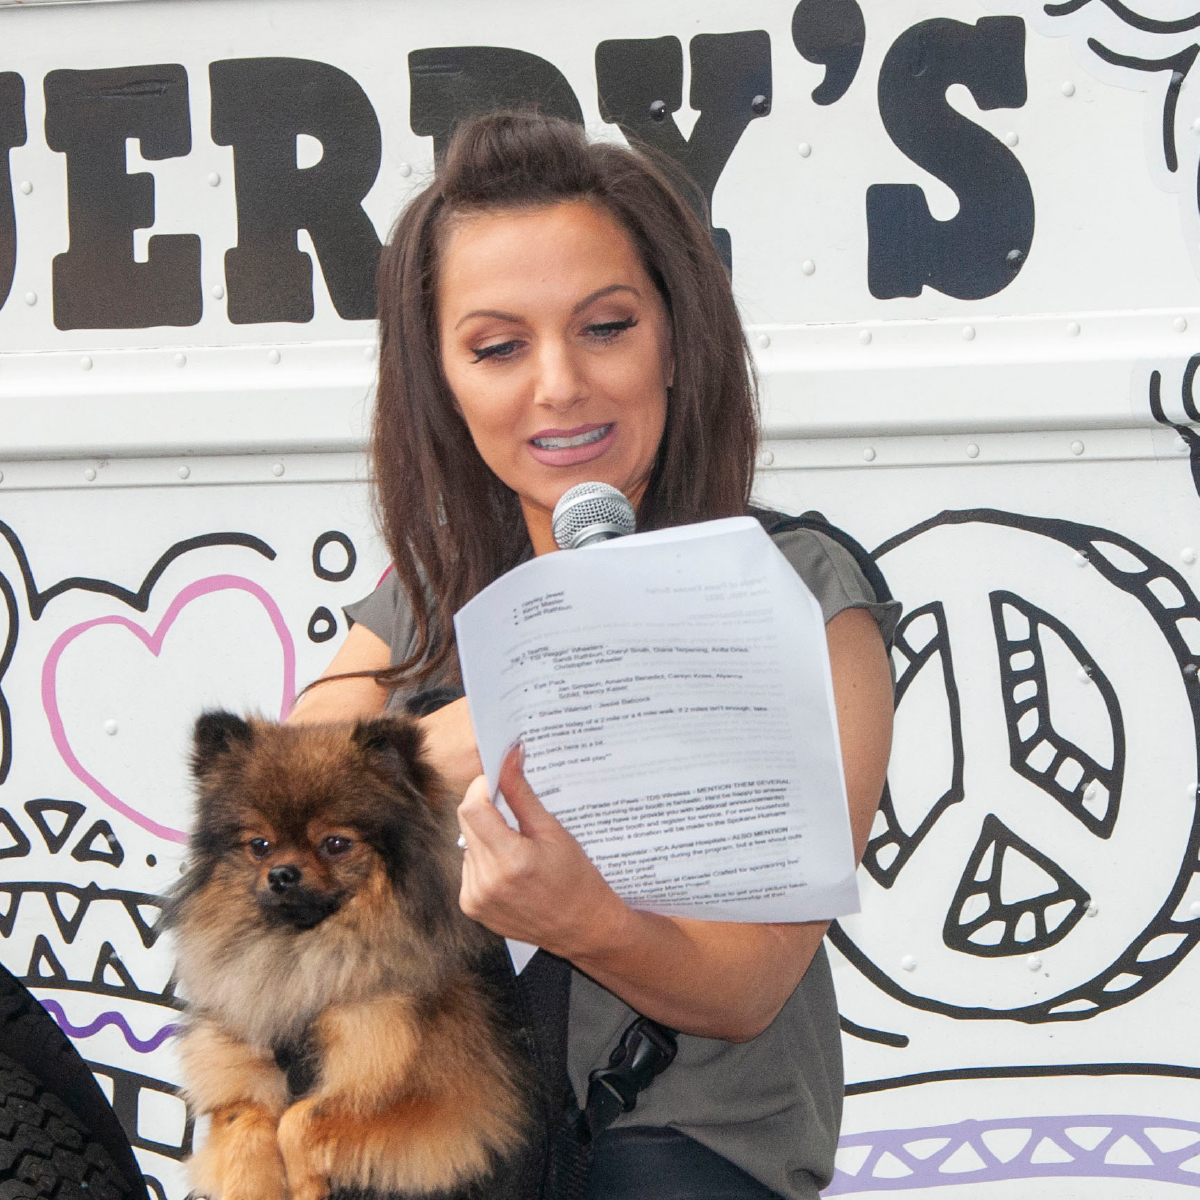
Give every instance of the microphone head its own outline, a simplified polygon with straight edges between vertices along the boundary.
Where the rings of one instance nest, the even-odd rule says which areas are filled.
[[[600,482],[585,482],[568,489],[556,504],[552,519],[553,536],[560,549],[578,548],[593,542],[626,535],[636,531],[636,517],[632,504],[616,487]]]

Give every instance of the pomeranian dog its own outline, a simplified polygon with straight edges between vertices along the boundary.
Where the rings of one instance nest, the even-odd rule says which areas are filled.
[[[177,948],[177,975],[189,1007],[180,1046],[185,1095],[195,1114],[212,1118],[207,1141],[189,1162],[194,1188],[214,1200],[321,1200],[332,1192],[427,1196],[487,1195],[497,1168],[519,1156],[530,1129],[530,1077],[512,1026],[481,977],[480,964],[503,943],[462,914],[457,901],[461,866],[454,801],[421,756],[421,734],[413,720],[385,718],[344,725],[287,726],[208,711],[195,726],[192,766],[199,799],[187,870],[167,905]]]

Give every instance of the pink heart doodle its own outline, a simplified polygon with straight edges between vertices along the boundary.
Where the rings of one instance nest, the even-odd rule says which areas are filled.
[[[57,666],[66,647],[84,632],[101,625],[121,625],[137,636],[156,658],[160,655],[165,636],[185,606],[200,596],[231,589],[248,592],[259,600],[269,615],[283,650],[284,673],[280,711],[281,720],[291,709],[295,692],[295,649],[281,611],[270,595],[260,586],[249,579],[232,575],[217,575],[199,580],[183,588],[171,603],[156,629],[151,633],[124,616],[107,616],[80,623],[63,632],[52,646],[44,664],[42,676],[42,700],[56,747],[67,766],[99,799],[149,832],[172,842],[186,843],[187,833],[163,825],[119,799],[82,765],[70,746],[59,710],[57,694]]]

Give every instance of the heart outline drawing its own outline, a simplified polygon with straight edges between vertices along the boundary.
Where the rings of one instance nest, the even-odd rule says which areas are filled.
[[[45,659],[42,675],[42,702],[56,748],[70,771],[107,805],[144,829],[169,842],[186,843],[187,833],[161,824],[120,799],[85,768],[71,748],[59,710],[57,692],[57,666],[66,647],[88,630],[104,625],[120,625],[132,633],[158,659],[166,635],[183,609],[198,597],[226,590],[241,590],[254,596],[266,610],[281,644],[284,664],[280,719],[286,718],[294,702],[296,661],[294,644],[280,609],[272,597],[257,583],[237,575],[214,575],[196,581],[184,587],[172,601],[152,634],[128,617],[117,615],[100,617],[72,626],[57,638]]]

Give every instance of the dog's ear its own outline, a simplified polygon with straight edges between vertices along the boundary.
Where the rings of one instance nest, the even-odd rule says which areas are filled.
[[[253,728],[242,718],[223,710],[211,710],[203,713],[196,722],[193,738],[192,771],[194,777],[199,778],[206,774],[237,745],[250,745],[254,737]]]
[[[358,721],[351,738],[366,753],[381,763],[390,774],[419,782],[423,773],[419,759],[423,741],[423,734],[414,721],[385,718]]]

